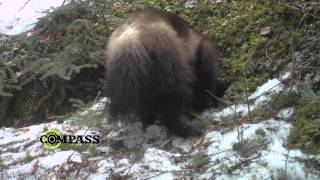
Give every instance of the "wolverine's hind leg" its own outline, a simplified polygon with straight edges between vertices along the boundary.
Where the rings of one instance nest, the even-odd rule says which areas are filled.
[[[154,123],[156,119],[156,117],[153,112],[149,111],[147,112],[145,112],[139,113],[139,117],[142,123],[142,127],[144,130],[149,126],[153,124],[154,124]]]
[[[193,110],[198,111],[202,111],[211,106],[216,102],[212,94],[216,94],[217,85],[218,67],[218,57],[219,59],[218,51],[215,49],[210,41],[205,39],[201,43],[198,50],[197,54],[197,58],[194,69],[196,77],[196,80],[193,86],[193,90],[194,96],[192,104],[193,106]]]
[[[162,122],[168,127],[169,131],[175,134],[179,135],[183,137],[194,136],[200,136],[202,133],[203,127],[202,127],[200,122],[195,120],[191,120],[186,114],[167,114],[161,117],[162,118],[163,118]]]
[[[187,108],[185,108],[184,104],[179,105],[179,104],[174,105],[174,103],[170,104],[168,104],[159,109],[158,114],[159,119],[162,123],[168,127],[168,130],[174,134],[179,135],[183,137],[194,136],[200,136],[202,133],[203,127],[202,127],[200,122],[195,120],[192,120],[188,115]]]

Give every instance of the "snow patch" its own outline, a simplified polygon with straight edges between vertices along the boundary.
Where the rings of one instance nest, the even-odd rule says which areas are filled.
[[[248,97],[249,101],[247,105],[246,103],[240,104],[236,104],[229,106],[218,112],[208,112],[204,113],[205,115],[214,117],[215,119],[220,120],[228,117],[241,116],[243,117],[248,115],[249,109],[250,107],[250,112],[258,107],[261,107],[267,104],[271,99],[270,95],[274,93],[278,93],[282,91],[284,85],[279,81],[280,80],[275,78],[270,80],[264,84],[262,86],[258,87],[256,91]]]
[[[175,179],[172,174],[173,173],[164,173],[160,175],[149,179],[153,180],[171,180]]]
[[[217,174],[220,172],[216,170],[221,166],[225,166],[229,168],[246,159],[240,156],[232,147],[235,143],[239,142],[237,130],[236,128],[232,131],[222,135],[220,132],[212,132],[207,135],[207,138],[211,139],[213,142],[207,149],[210,158],[214,165],[202,177],[214,177],[217,179],[231,179],[235,178],[240,179],[250,179],[254,175],[259,179],[263,179],[270,178],[270,175],[276,176],[280,176],[280,174],[287,166],[287,173],[291,176],[300,179],[316,179],[316,175],[309,174],[306,172],[304,164],[296,160],[296,158],[305,158],[306,156],[301,151],[297,150],[288,151],[284,146],[287,137],[292,126],[288,123],[283,121],[277,121],[272,119],[256,124],[245,124],[243,128],[243,139],[252,139],[256,137],[256,133],[258,129],[262,129],[265,133],[264,139],[266,137],[267,147],[264,149],[260,150],[261,156],[257,156],[249,165],[239,170],[239,169],[232,173],[236,174],[236,176],[231,174],[229,175],[222,171],[222,175],[218,175],[212,173],[215,168]],[[252,154],[252,158],[256,155]]]
[[[259,97],[267,93],[268,91],[268,93],[272,93],[274,92],[278,93],[283,90],[283,86],[281,82],[280,83],[279,79],[273,78],[275,79],[268,80],[268,82],[257,88],[257,89],[253,94],[249,96],[249,100],[251,100]]]
[[[107,174],[103,174],[97,173],[99,174],[94,174],[89,176],[88,179],[91,180],[104,180],[108,179],[108,175]]]
[[[110,102],[109,98],[103,97],[105,98],[101,98],[99,101],[89,108],[91,110],[95,111],[99,111],[103,110],[103,107],[104,109],[106,103]]]
[[[14,163],[22,159],[27,156],[26,152],[21,152],[15,153],[10,152],[6,153],[1,154],[1,156],[0,157],[3,162],[4,165],[9,165]]]
[[[109,171],[109,170],[115,166],[113,161],[106,159],[102,160],[98,163],[98,170],[96,170],[100,173],[105,173]]]
[[[55,152],[55,153],[45,157],[40,158],[39,161],[42,166],[48,169],[59,165],[67,162],[67,160],[69,160],[75,162],[82,163],[81,156],[78,152],[73,151],[69,150],[71,151],[63,151]]]
[[[291,72],[285,72],[285,73],[281,75],[279,79],[281,80],[279,81],[284,81],[289,79],[290,77],[291,79]]]
[[[26,31],[32,28],[38,20],[41,17],[45,15],[45,11],[55,7],[61,6],[64,0],[50,0],[52,1],[44,0],[2,0],[0,3],[0,32],[6,34],[11,35],[15,35]]]
[[[215,117],[219,119],[230,117],[236,116],[235,115],[235,113],[238,117],[238,115],[242,116],[246,116],[248,113],[248,105],[246,104],[238,104],[236,105],[232,105],[226,108],[219,112],[212,114]],[[253,110],[255,107],[256,106],[250,105],[250,110]]]
[[[40,124],[42,125],[35,125],[24,128],[21,128],[14,131],[13,129],[10,131],[9,132],[7,128],[4,128],[2,131],[2,128],[0,132],[7,134],[4,136],[5,138],[0,139],[0,145],[3,145],[14,142],[21,142],[36,138],[34,137],[40,134],[43,133],[43,129],[45,126],[45,124]]]
[[[288,107],[290,108],[281,109],[277,115],[277,117],[284,120],[288,120],[293,114],[295,109],[292,107]]]
[[[173,164],[171,158],[175,156],[180,156],[177,154],[172,154],[168,152],[158,149],[154,148],[151,148],[147,149],[144,155],[144,160],[143,160],[145,165],[149,166],[150,169],[161,171],[178,171],[182,168]]]

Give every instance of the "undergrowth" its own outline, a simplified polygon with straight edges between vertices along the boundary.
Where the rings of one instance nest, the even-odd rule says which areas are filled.
[[[135,0],[115,1],[93,0],[85,0],[81,1],[69,0],[65,5],[49,11],[30,31],[14,36],[1,38],[0,45],[0,125],[25,125],[48,120],[48,114],[52,115],[64,116],[72,110],[72,99],[78,99],[87,104],[93,101],[98,91],[103,91],[104,83],[104,62],[105,47],[108,37],[126,15],[138,8],[153,7],[172,12],[182,17],[203,34],[211,39],[224,55],[220,62],[221,71],[218,85],[223,91],[229,87],[225,97],[226,100],[244,99],[245,93],[254,91],[257,86],[269,78],[277,77],[281,70],[292,71],[291,85],[298,84],[298,89],[305,86],[299,86],[300,81],[308,81],[313,94],[319,95],[320,83],[319,65],[320,67],[320,46],[319,30],[320,24],[320,7],[316,0],[307,1],[303,0],[298,1],[280,0],[271,1],[259,0],[242,0],[236,1],[224,0],[219,2],[211,1],[201,1]],[[296,117],[295,127],[306,127],[296,129],[297,135],[307,136],[306,141],[313,142],[318,132],[313,120],[311,124],[305,123],[305,119],[311,119],[301,115]],[[306,99],[298,100],[298,113],[309,103]]]

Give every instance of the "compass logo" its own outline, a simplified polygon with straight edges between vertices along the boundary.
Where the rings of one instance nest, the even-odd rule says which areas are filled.
[[[40,137],[40,141],[46,149],[50,150],[54,150],[60,147],[62,143],[63,137],[61,133],[55,130],[48,130]]]
[[[47,131],[41,135],[40,140],[40,141],[46,149],[50,150],[54,150],[58,148],[63,144],[87,144],[87,143],[98,144],[99,142],[100,136],[98,135],[67,135],[63,134],[56,130],[49,130]]]

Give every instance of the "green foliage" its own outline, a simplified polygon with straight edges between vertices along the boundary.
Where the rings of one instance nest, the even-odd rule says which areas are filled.
[[[293,147],[300,148],[307,152],[312,153],[319,153],[320,147],[320,103],[319,99],[305,99],[303,103],[299,105],[294,117],[294,126],[290,133],[288,140],[288,144]]]
[[[22,157],[20,161],[22,162],[20,163],[24,163],[25,164],[30,162],[36,158],[36,157],[31,156],[28,152],[25,157],[24,155],[23,159]]]
[[[275,94],[272,96],[271,105],[272,109],[277,110],[281,110],[279,109],[290,107],[294,107],[299,104],[301,97],[302,96],[294,91],[289,90],[291,89],[285,89],[284,91],[279,94]]]
[[[69,150],[73,150],[79,152],[83,152],[87,151],[91,152],[95,151],[93,150],[96,149],[96,146],[91,144],[72,144],[62,143],[60,147],[60,150],[63,150],[61,151],[66,150],[64,151]]]
[[[260,136],[255,137],[257,138],[251,139],[246,139],[240,142],[238,142],[233,144],[233,149],[240,155],[247,158],[253,155],[266,148],[266,139]],[[262,134],[264,133],[263,131]]]
[[[258,76],[255,72],[258,68],[268,60],[266,52],[276,52],[272,50],[272,46],[281,46],[278,42],[278,31],[282,33],[284,31],[277,28],[285,26],[285,22],[280,17],[279,11],[281,11],[280,4],[269,1],[257,0],[259,1],[248,0],[250,1],[235,1],[223,3],[212,4],[212,10],[207,6],[203,7],[203,11],[210,15],[206,18],[209,26],[206,30],[208,35],[209,35],[216,41],[218,46],[223,50],[224,58],[222,62],[222,66],[226,71],[222,80],[228,81],[241,80],[244,71],[248,79],[252,76]],[[269,36],[261,33],[262,30],[267,27],[271,28]],[[274,36],[270,35],[274,32]]]
[[[12,38],[0,34],[0,86],[0,98],[3,97],[11,97],[14,95],[10,92],[13,90],[18,90],[21,88],[18,84],[18,75],[15,70],[16,68],[16,64],[10,61],[11,59],[15,58],[16,50],[15,43]]]
[[[5,91],[9,90],[10,92],[10,89],[20,89],[20,87],[16,85],[17,81],[18,81],[16,75],[16,74],[10,67],[6,66],[2,66],[1,69],[0,74],[0,85],[1,83],[0,90],[0,96],[4,97],[8,96],[12,96],[12,93],[8,92]]]
[[[25,156],[24,156],[19,159],[20,163],[25,164],[26,164],[40,157],[44,156],[44,153],[42,152],[38,154],[34,155],[31,155],[28,151]],[[1,161],[0,163],[1,164]],[[0,166],[1,168],[1,165]]]
[[[256,108],[251,111],[251,118],[252,116],[254,120],[257,121],[264,120],[272,115],[273,111],[267,107],[260,107],[262,108],[258,107],[260,108]]]
[[[105,110],[104,103],[104,102],[99,101],[101,102],[94,101],[87,103],[84,102],[80,99],[70,99],[72,105],[75,110],[72,114],[72,115],[69,119],[73,124],[81,126],[92,127],[102,127],[101,123],[102,123],[106,115],[104,111]]]
[[[272,98],[271,105],[272,109],[277,111],[283,108],[290,107],[297,107],[293,117],[293,127],[290,132],[288,139],[288,145],[293,148],[299,148],[309,153],[319,153],[320,145],[320,96],[315,93],[311,88],[310,83],[305,83],[299,88],[300,92],[299,94],[294,91],[291,91],[290,88],[284,90],[281,94],[275,95]]]
[[[208,164],[209,160],[209,158],[207,154],[200,152],[197,153],[192,156],[192,166],[194,169],[201,168],[203,165]]]
[[[85,101],[92,100],[94,93],[101,89],[103,85],[103,61],[105,45],[107,39],[105,34],[111,29],[106,27],[106,24],[98,24],[97,22],[103,22],[101,14],[96,14],[100,2],[92,3],[88,1],[71,1],[69,4],[58,8],[51,12],[41,19],[32,30],[14,37],[14,43],[17,47],[12,50],[8,48],[0,48],[4,49],[2,55],[10,53],[6,61],[0,63],[0,96],[14,96],[13,101],[7,109],[11,109],[12,113],[10,118],[21,119],[27,121],[38,121],[44,118],[45,111],[61,114],[65,112],[70,105],[67,98],[80,98]]]
[[[250,93],[255,91],[257,86],[262,83],[262,80],[264,80],[260,77],[250,76],[246,81],[247,92]],[[232,92],[244,92],[245,90],[245,85],[243,80],[239,80],[231,84],[229,88]]]

